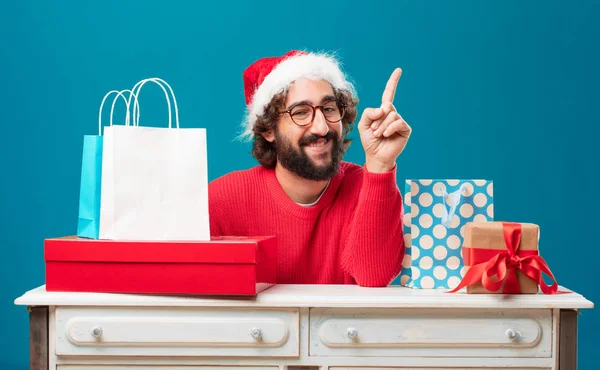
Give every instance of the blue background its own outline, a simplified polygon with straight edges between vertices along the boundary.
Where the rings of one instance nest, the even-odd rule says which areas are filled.
[[[600,92],[598,1],[457,1],[304,1],[186,2],[105,0],[101,1],[21,1],[4,2],[0,10],[0,120],[1,202],[0,229],[2,289],[0,352],[0,369],[26,369],[28,365],[28,321],[26,309],[12,303],[21,294],[44,283],[43,238],[74,234],[76,229],[82,142],[84,134],[96,134],[99,102],[108,90],[128,88],[145,77],[162,77],[174,87],[179,102],[181,127],[207,127],[210,179],[257,164],[249,153],[251,145],[233,141],[244,112],[242,70],[259,57],[282,54],[292,48],[338,51],[347,72],[354,78],[361,98],[359,109],[378,105],[389,73],[398,65],[404,69],[394,104],[414,130],[408,146],[398,161],[398,180],[401,185],[405,178],[484,178],[494,180],[496,220],[535,222],[541,226],[541,250],[561,284],[579,292],[596,303],[600,301],[597,264],[599,196],[598,136]],[[596,341],[600,327],[600,315],[594,310],[585,310],[580,318],[580,369],[597,369],[600,365]],[[165,125],[166,108],[159,88],[148,85],[141,97],[143,125]],[[360,163],[365,159],[355,129],[352,135],[356,140],[345,159]]]

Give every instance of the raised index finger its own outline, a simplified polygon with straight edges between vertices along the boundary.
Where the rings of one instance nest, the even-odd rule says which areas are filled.
[[[382,96],[382,104],[388,102],[392,103],[394,99],[396,88],[402,72],[401,68],[396,68],[393,72],[388,81],[386,87]]]

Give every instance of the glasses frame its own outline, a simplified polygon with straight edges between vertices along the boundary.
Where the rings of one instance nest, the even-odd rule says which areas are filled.
[[[345,114],[345,110],[346,106],[342,104],[339,104],[336,100],[331,100],[321,105],[315,106],[308,104],[300,104],[296,105],[289,109],[285,111],[280,112],[280,114],[288,114],[293,122],[298,126],[305,127],[311,125],[314,121],[317,109],[321,110],[323,116],[327,122],[334,123],[340,122],[343,118]],[[305,124],[300,124],[295,121],[291,113],[292,110],[299,106],[309,106],[312,110],[312,116],[309,122]],[[328,104],[333,103],[331,102],[335,102],[341,112],[339,119],[333,121],[328,119],[324,113],[322,109]]]

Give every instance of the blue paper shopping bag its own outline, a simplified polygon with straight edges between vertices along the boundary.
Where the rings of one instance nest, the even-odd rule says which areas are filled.
[[[101,103],[99,113],[99,131],[98,135],[85,135],[83,142],[81,176],[80,183],[79,206],[79,210],[77,230],[77,236],[86,238],[99,239],[100,223],[101,191],[102,171],[103,140],[102,133],[102,112],[105,101],[112,94],[117,94],[113,101],[110,116],[110,125],[112,126],[114,109],[116,101],[119,97],[123,98],[127,106],[125,124],[129,125],[129,103],[123,94],[132,91],[128,90],[119,91],[113,89],[105,95]],[[135,102],[137,105],[137,98]]]
[[[467,222],[486,222],[494,220],[493,206],[493,182],[488,180],[442,180],[428,179],[426,180],[407,180],[404,198],[404,237],[406,248],[402,271],[393,283],[419,289],[452,289],[460,283],[465,272],[462,251],[464,236],[464,228]]]
[[[89,135],[85,135],[83,143],[82,166],[81,173],[78,222],[77,235],[81,237],[98,239],[100,227],[100,200],[101,180],[102,158],[102,136]]]

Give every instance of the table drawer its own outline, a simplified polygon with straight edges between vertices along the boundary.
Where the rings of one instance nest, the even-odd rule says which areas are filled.
[[[552,329],[552,310],[507,310],[503,311],[481,310],[436,310],[316,308],[310,310],[310,355],[315,356],[365,356],[458,357],[551,357]]]
[[[299,309],[258,309],[219,308],[78,308],[56,308],[56,355],[77,355],[184,356],[299,356]]]
[[[329,370],[508,370],[552,370],[548,367],[539,368],[541,367],[529,367],[525,368],[521,367],[517,368],[512,367],[508,368],[504,367],[496,367],[492,368],[486,367],[461,367],[449,368],[451,367],[417,367],[419,368],[411,367],[329,367]]]
[[[192,366],[188,365],[182,366],[147,365],[58,365],[56,370],[279,370],[279,366],[238,366],[204,365]]]

